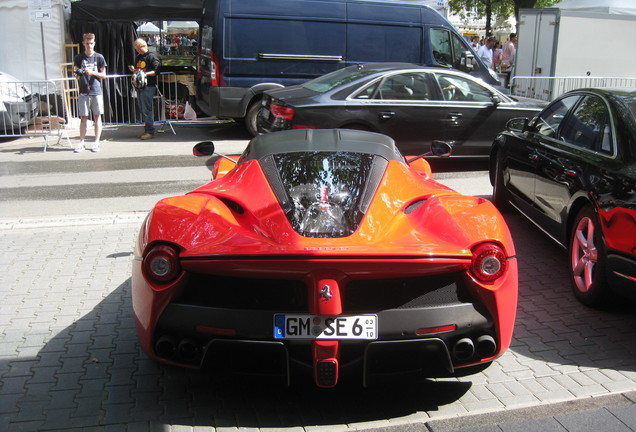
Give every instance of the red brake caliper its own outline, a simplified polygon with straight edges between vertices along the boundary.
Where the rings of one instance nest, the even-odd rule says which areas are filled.
[[[332,387],[337,384],[339,371],[339,341],[321,340],[313,341],[312,350],[313,355],[314,377],[316,385],[320,387]],[[342,314],[342,306],[339,285],[334,279],[319,279],[312,289],[311,297],[313,300],[311,306],[311,313],[315,315],[325,316]]]

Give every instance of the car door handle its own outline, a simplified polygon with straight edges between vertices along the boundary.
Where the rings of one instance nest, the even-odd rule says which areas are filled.
[[[388,120],[392,118],[395,114],[395,112],[389,111],[384,111],[380,113],[380,118],[383,120]]]
[[[452,113],[448,113],[448,115],[446,119],[442,119],[442,123],[444,123],[450,126],[459,126],[463,123],[462,120],[462,113],[454,112],[450,112]]]

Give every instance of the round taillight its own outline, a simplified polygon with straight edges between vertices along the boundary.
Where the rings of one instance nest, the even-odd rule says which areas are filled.
[[[144,259],[144,267],[146,276],[151,280],[160,284],[166,284],[175,280],[181,271],[177,250],[171,247],[166,245],[156,245],[146,255]]]
[[[507,266],[507,262],[506,257],[501,247],[494,244],[482,244],[473,249],[473,257],[471,265],[471,273],[478,279],[485,282],[490,282],[500,277],[505,273]]]

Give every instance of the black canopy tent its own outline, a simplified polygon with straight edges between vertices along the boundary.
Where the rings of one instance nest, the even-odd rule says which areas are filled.
[[[165,20],[178,21],[199,21],[202,14],[202,6],[203,0],[158,0],[79,0],[71,3],[71,16],[69,26],[72,42],[81,44],[83,33],[94,33],[96,37],[96,51],[104,55],[108,65],[107,74],[129,74],[128,65],[133,64],[136,53],[133,47],[133,42],[138,36],[135,21],[161,21]],[[140,118],[133,119],[134,113],[126,112],[129,105],[117,102],[132,96],[127,80],[121,86],[117,86],[111,89],[104,89],[105,106],[106,110],[105,118],[108,122],[112,117],[134,121]]]
[[[70,35],[74,43],[81,43],[83,34],[89,32],[96,34],[96,50],[105,56],[108,66],[108,72],[119,74],[128,73],[127,65],[131,64],[135,55],[133,43],[137,35],[135,21],[153,21],[172,20],[197,21],[201,18],[203,0],[127,0],[79,0],[71,3]]]

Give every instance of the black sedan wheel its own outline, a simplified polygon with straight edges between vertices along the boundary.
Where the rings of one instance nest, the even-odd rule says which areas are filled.
[[[569,247],[571,284],[575,295],[579,301],[588,306],[600,306],[607,297],[607,289],[605,277],[605,250],[601,236],[601,229],[594,211],[589,207],[584,207],[579,212],[576,217],[571,234]]]

